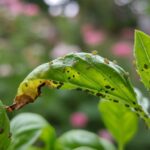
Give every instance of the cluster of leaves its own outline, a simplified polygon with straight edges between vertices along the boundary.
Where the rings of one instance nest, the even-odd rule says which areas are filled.
[[[36,114],[30,113],[23,113],[15,117],[11,122],[9,128],[9,121],[5,111],[2,104],[1,105],[0,113],[1,115],[0,122],[2,126],[0,131],[0,149],[3,150],[98,150],[115,150],[115,148],[111,143],[106,140],[100,138],[95,134],[87,131],[81,130],[74,130],[67,132],[56,139],[55,129],[43,118],[40,116]],[[10,127],[11,129],[12,136],[10,138]]]
[[[120,67],[114,63],[106,59],[94,54],[84,53],[76,53],[74,54],[69,54],[63,57],[54,60],[38,67],[29,74],[20,85],[13,105],[9,106],[7,109],[11,111],[18,109],[29,103],[34,101],[40,94],[42,87],[46,85],[51,88],[62,89],[71,89],[81,90],[96,96],[100,97],[99,108],[103,120],[106,126],[112,134],[115,140],[118,142],[119,150],[123,150],[124,146],[133,136],[137,130],[138,123],[137,116],[140,116],[145,122],[148,127],[150,127],[150,118],[148,113],[144,106],[144,102],[139,101],[135,91],[130,81],[126,72]],[[56,136],[53,128],[42,118],[37,115],[28,113],[20,115],[13,119],[11,123],[12,141],[8,150],[22,150],[26,149],[33,150],[46,150],[50,149],[63,150],[81,150],[85,149],[94,150],[108,150],[115,149],[112,145],[101,139],[96,134],[81,130],[75,130],[66,133],[56,140]],[[150,37],[137,30],[135,38],[135,55],[137,62],[137,69],[146,87],[150,89],[149,73],[150,63],[150,52],[149,48],[150,42]],[[6,139],[7,144],[11,140],[8,138],[9,126],[8,120],[3,108],[1,108],[4,118],[5,119],[0,122],[8,124],[3,127],[2,132],[1,136]],[[5,150],[6,148],[1,147]]]

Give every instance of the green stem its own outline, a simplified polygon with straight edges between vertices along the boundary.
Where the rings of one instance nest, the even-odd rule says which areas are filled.
[[[124,144],[123,146],[122,142],[119,142],[118,146],[118,150],[124,150]]]

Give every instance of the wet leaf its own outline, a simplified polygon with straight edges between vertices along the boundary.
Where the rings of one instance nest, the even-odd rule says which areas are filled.
[[[140,31],[136,30],[135,35],[135,36],[134,53],[136,61],[137,71],[139,74],[141,78],[141,80],[144,84],[146,87],[146,88],[150,89],[150,77],[149,79],[150,75],[150,36],[149,36],[146,34]]]
[[[54,148],[55,136],[55,132],[52,126],[50,126],[48,122],[43,118],[40,116],[36,114],[30,113],[22,113],[14,118],[11,122],[12,141],[9,150],[30,150],[34,149],[43,150],[49,150]]]
[[[6,112],[3,105],[1,101],[0,102],[0,150],[6,150],[10,143],[10,138],[11,140],[10,135],[10,127],[9,120],[7,116]]]
[[[87,131],[81,130],[74,130],[70,131],[64,134],[59,138],[58,139],[56,143],[56,147],[55,150],[115,150],[114,146],[109,142],[105,140],[100,138],[95,134]]]
[[[101,114],[102,119],[104,122],[107,128],[110,132],[114,138],[118,143],[118,144],[123,146],[129,141],[132,139],[136,132],[137,131],[138,121],[136,114],[131,111],[128,107],[128,105],[119,104],[111,102],[105,101],[107,100],[101,100],[99,104],[99,110]]]

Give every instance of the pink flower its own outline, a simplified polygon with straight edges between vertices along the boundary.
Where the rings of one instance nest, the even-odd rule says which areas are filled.
[[[76,112],[74,113],[70,116],[70,122],[73,127],[82,128],[86,126],[88,122],[88,117],[86,116],[87,115],[81,112]]]
[[[103,129],[99,131],[99,135],[100,137],[105,139],[111,142],[113,142],[113,139],[111,135],[106,129]]]
[[[39,11],[39,7],[35,4],[24,4],[23,13],[28,16],[33,16],[37,15]]]
[[[13,16],[16,16],[22,14],[29,16],[33,16],[38,14],[39,10],[39,7],[35,4],[25,3],[19,0],[2,0],[2,2],[0,2],[0,6],[1,5],[7,9]]]
[[[113,45],[111,49],[114,55],[122,57],[126,57],[131,55],[132,49],[132,48],[131,44],[127,42],[122,41],[120,42],[119,42]]]
[[[94,26],[90,25],[85,25],[81,30],[83,37],[85,43],[90,45],[94,45],[92,46],[102,44],[104,41],[106,36],[104,32],[101,30],[97,29],[96,30]]]
[[[7,0],[8,2],[6,6],[8,10],[9,10],[11,14],[15,16],[20,14],[21,12],[22,14],[23,6],[22,2],[21,2],[17,0]]]

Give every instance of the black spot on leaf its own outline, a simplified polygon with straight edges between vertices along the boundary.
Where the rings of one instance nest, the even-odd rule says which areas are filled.
[[[147,69],[148,69],[148,65],[146,64],[144,64],[144,68]]]
[[[25,86],[28,87],[28,85],[29,84],[25,83]]]
[[[125,107],[130,107],[129,104],[125,104]]]
[[[11,138],[12,137],[12,133],[9,133],[8,138]]]
[[[136,102],[131,102],[135,105],[136,105]]]
[[[111,91],[114,91],[115,89],[116,88],[111,88]]]
[[[78,91],[82,91],[82,89],[80,88],[75,89]]]
[[[0,133],[1,135],[4,131],[4,129],[2,128],[0,128]]]
[[[117,100],[113,100],[113,102],[118,103],[120,102]]]
[[[112,86],[106,85],[105,88],[110,89],[111,87]]]

